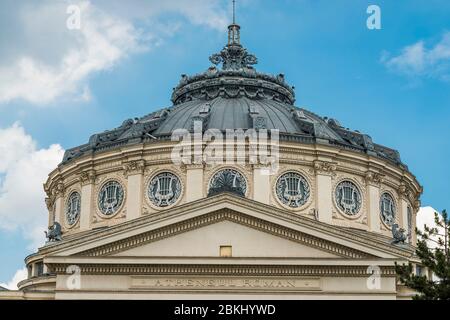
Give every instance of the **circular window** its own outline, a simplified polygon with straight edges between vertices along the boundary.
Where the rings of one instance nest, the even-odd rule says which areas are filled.
[[[287,172],[279,177],[276,184],[276,194],[278,198],[283,204],[293,208],[297,208],[305,204],[309,198],[310,194],[310,187],[307,181],[303,176],[296,172]]]
[[[67,201],[66,206],[66,218],[68,225],[72,226],[76,223],[80,215],[81,203],[81,197],[79,193],[78,192],[74,192],[72,193],[71,193]]]
[[[212,196],[219,193],[224,192],[231,192],[237,194],[241,196],[245,196],[247,189],[247,184],[245,179],[243,175],[237,171],[233,169],[223,169],[216,173],[212,178],[210,182],[208,196]]]
[[[169,206],[175,203],[179,198],[181,194],[181,183],[178,177],[173,174],[169,172],[164,172],[159,174],[152,178],[149,184],[148,191],[148,196],[151,202],[156,206],[160,207],[164,207]]]
[[[361,194],[357,186],[353,182],[349,181],[341,181],[337,186],[335,192],[335,197],[336,203],[339,209],[346,214],[352,216],[356,215],[360,211],[362,202],[361,198]]]
[[[106,215],[112,215],[117,213],[123,202],[124,198],[124,191],[122,186],[119,182],[115,181],[109,181],[103,185],[100,191],[98,199],[98,205],[101,212]]]
[[[395,216],[396,214],[395,209],[395,205],[394,201],[392,197],[389,193],[383,193],[381,197],[380,204],[380,213],[382,221],[388,226],[391,227],[395,222]]]

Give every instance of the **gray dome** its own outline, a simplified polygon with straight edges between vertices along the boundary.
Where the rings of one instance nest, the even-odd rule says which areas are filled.
[[[210,60],[214,65],[223,64],[220,71],[215,65],[202,73],[192,76],[182,75],[180,82],[173,91],[172,98],[173,106],[157,111],[138,119],[126,119],[120,127],[91,136],[89,143],[67,150],[63,159],[63,163],[82,156],[127,145],[141,143],[152,143],[163,140],[170,140],[174,130],[179,129],[193,130],[193,122],[202,120],[203,130],[214,129],[224,130],[229,129],[277,129],[280,133],[280,140],[309,144],[320,143],[380,157],[404,168],[397,151],[374,143],[368,135],[342,127],[338,121],[333,119],[323,118],[309,111],[294,106],[295,100],[294,88],[288,85],[283,74],[275,76],[258,72],[251,66],[257,63],[257,58],[240,45],[239,32],[237,36],[229,36],[229,42],[220,53],[211,56]],[[230,25],[229,32],[239,31],[239,25]]]
[[[169,134],[179,128],[191,130],[193,120],[202,120],[206,122],[205,129],[217,129],[221,130],[230,129],[245,129],[256,128],[277,129],[285,133],[305,133],[297,126],[292,113],[293,107],[276,101],[267,99],[253,100],[246,97],[230,98],[217,97],[211,100],[196,100],[184,103],[173,107],[167,118],[159,127],[154,134]]]

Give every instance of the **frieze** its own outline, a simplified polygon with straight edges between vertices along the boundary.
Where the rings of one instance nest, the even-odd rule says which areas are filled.
[[[186,265],[160,264],[156,265],[152,264],[144,265],[121,264],[113,265],[100,263],[96,264],[78,264],[82,274],[95,275],[99,274],[136,275],[142,274],[149,275],[157,275],[162,278],[163,275],[177,275],[182,274],[186,276],[193,275],[210,275],[215,277],[226,276],[281,276],[286,277],[305,276],[312,277],[319,276],[342,277],[368,277],[367,266],[326,265],[225,265],[221,264],[213,265],[200,265],[192,264]],[[48,263],[49,269],[52,273],[61,274],[67,274],[67,264],[63,263]],[[381,277],[396,277],[395,266],[380,266]],[[287,277],[286,279],[292,279]]]
[[[247,290],[251,291],[255,290],[268,291],[272,290],[293,291],[318,291],[322,289],[322,284],[320,278],[305,278],[247,277],[184,277],[186,276],[174,277],[144,276],[131,277],[130,289],[161,290],[217,290],[221,291],[232,290]]]

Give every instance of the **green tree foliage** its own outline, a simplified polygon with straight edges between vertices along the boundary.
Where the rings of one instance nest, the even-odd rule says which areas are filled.
[[[413,274],[413,267],[411,263],[408,265],[396,265],[396,271],[399,277],[401,283],[416,291],[417,295],[413,299],[420,300],[450,300],[450,266],[449,237],[449,222],[446,210],[444,210],[441,216],[435,212],[435,227],[424,226],[424,231],[422,232],[416,228],[418,238],[416,252],[421,261],[421,265],[433,273],[433,279],[429,279],[424,275],[417,275]]]

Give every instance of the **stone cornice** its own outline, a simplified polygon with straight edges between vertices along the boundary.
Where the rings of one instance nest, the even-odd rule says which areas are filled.
[[[362,252],[328,241],[296,231],[265,221],[236,212],[227,209],[187,220],[155,230],[92,249],[84,252],[79,253],[79,255],[88,256],[103,256],[113,254],[127,250],[182,233],[222,221],[230,221],[236,223],[280,237],[343,257],[355,259],[366,258],[371,256]]]
[[[234,265],[212,264],[208,265],[202,264],[169,264],[165,265],[157,264],[104,264],[100,263],[77,264],[80,268],[82,274],[95,275],[107,274],[122,275],[178,275],[182,274],[185,276],[191,275],[232,276],[319,276],[342,277],[367,277],[369,274],[367,270],[368,266],[327,265]],[[61,274],[66,274],[66,269],[69,263],[46,263],[52,273]],[[382,277],[396,277],[395,266],[381,266],[380,268]]]

